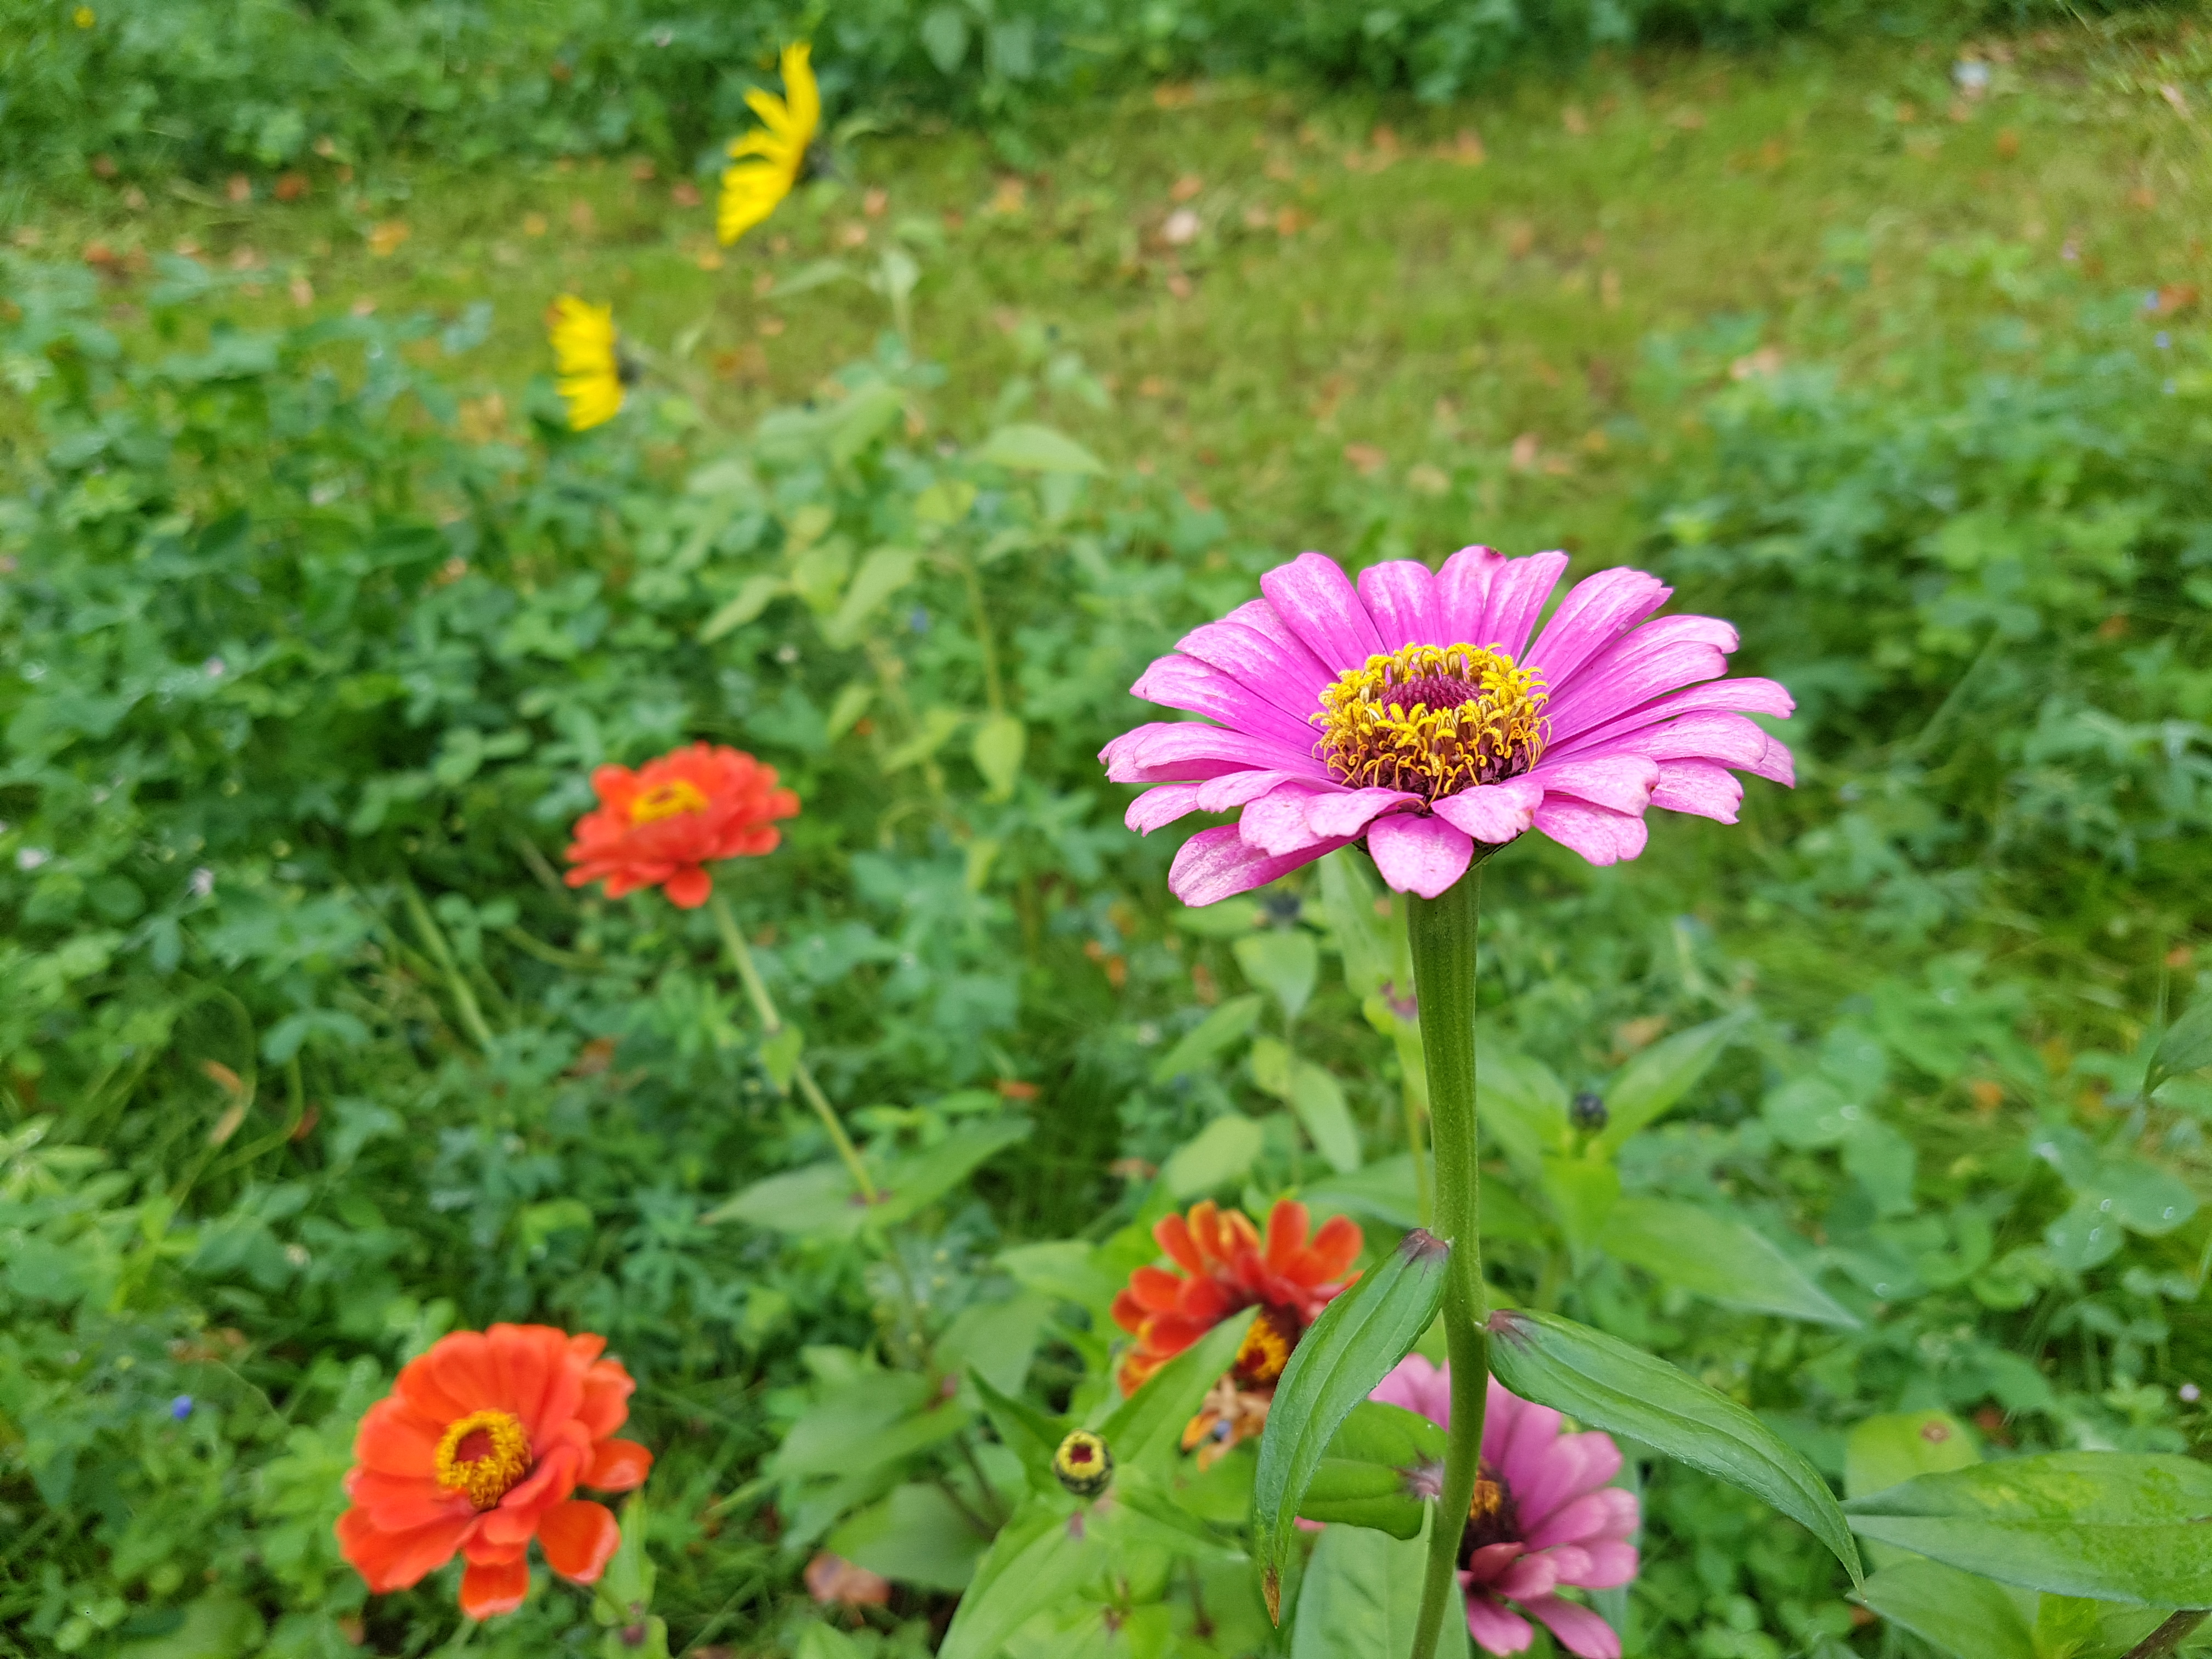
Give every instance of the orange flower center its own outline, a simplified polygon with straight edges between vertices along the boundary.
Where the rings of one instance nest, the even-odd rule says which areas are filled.
[[[517,1418],[501,1410],[489,1409],[475,1412],[451,1424],[441,1439],[433,1458],[436,1481],[444,1491],[465,1494],[478,1510],[491,1509],[529,1472],[531,1452],[527,1434]]]
[[[633,824],[649,823],[682,814],[704,811],[709,804],[707,796],[697,786],[686,779],[674,779],[657,784],[638,794],[629,805],[629,817]]]
[[[1247,1389],[1269,1387],[1280,1377],[1300,1333],[1294,1316],[1274,1306],[1263,1306],[1242,1342],[1230,1373],[1238,1384]]]

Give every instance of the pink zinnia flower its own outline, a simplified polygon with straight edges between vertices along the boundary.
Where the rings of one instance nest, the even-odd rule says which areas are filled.
[[[1514,1396],[1493,1377],[1489,1380],[1478,1479],[1458,1557],[1471,1636],[1487,1653],[1520,1653],[1533,1644],[1533,1629],[1507,1602],[1513,1601],[1543,1622],[1566,1650],[1583,1659],[1620,1659],[1620,1637],[1597,1612],[1555,1594],[1560,1587],[1604,1589],[1627,1583],[1638,1573],[1638,1553],[1632,1541],[1641,1519],[1636,1495],[1610,1484],[1623,1460],[1613,1437],[1601,1431],[1561,1435],[1559,1413]],[[1446,1427],[1449,1419],[1449,1370],[1411,1354],[1373,1389],[1370,1399],[1414,1411]]]
[[[1742,789],[1731,768],[1794,784],[1791,755],[1746,714],[1788,715],[1793,699],[1772,680],[1722,678],[1739,636],[1726,622],[1687,615],[1651,619],[1672,591],[1651,574],[1620,567],[1575,584],[1540,632],[1535,624],[1569,558],[1559,551],[1511,560],[1479,545],[1458,551],[1436,574],[1414,560],[1376,564],[1352,582],[1331,558],[1310,551],[1261,577],[1262,597],[1191,633],[1132,687],[1136,696],[1207,719],[1147,724],[1114,739],[1101,754],[1112,781],[1155,785],[1129,806],[1127,824],[1146,833],[1193,812],[1243,809],[1239,823],[1198,831],[1176,854],[1169,885],[1185,903],[1200,906],[1249,890],[1362,837],[1389,886],[1434,898],[1466,872],[1477,843],[1502,844],[1534,828],[1601,866],[1638,854],[1646,842],[1642,812],[1650,805],[1734,823]]]

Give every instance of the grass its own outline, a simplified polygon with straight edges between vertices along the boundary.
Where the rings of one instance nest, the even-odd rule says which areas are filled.
[[[1309,102],[1261,88],[1200,85],[1084,115],[1067,148],[1034,176],[1006,174],[981,141],[957,134],[858,141],[845,179],[817,183],[754,239],[723,254],[710,242],[712,179],[676,182],[617,162],[461,177],[436,167],[345,183],[327,168],[288,204],[272,179],[157,188],[147,208],[94,217],[33,221],[15,234],[106,252],[125,283],[138,252],[189,246],[241,280],[240,316],[495,305],[475,422],[513,421],[525,382],[546,368],[538,313],[557,291],[611,299],[631,336],[681,356],[684,384],[728,420],[804,392],[887,325],[884,302],[855,279],[790,294],[793,276],[832,258],[860,274],[895,240],[922,264],[913,319],[916,349],[951,367],[942,418],[966,428],[985,421],[984,395],[1037,352],[1073,349],[1113,393],[1109,410],[1041,390],[1043,411],[1104,452],[1152,466],[1262,540],[1349,552],[1379,536],[1433,553],[1474,527],[1509,550],[1554,543],[1603,559],[1630,553],[1636,490],[1681,441],[1638,384],[1640,341],[1728,315],[1767,352],[1836,357],[1869,373],[1897,338],[1946,327],[1926,256],[1995,239],[2033,261],[2073,257],[2116,284],[2172,289],[2212,282],[2200,226],[2212,204],[2201,124],[2125,74],[2130,58],[2086,32],[2001,43],[1987,93],[1970,101],[1953,88],[1953,53],[1933,46],[1604,64],[1566,82],[1525,81],[1479,106],[1440,109]]]

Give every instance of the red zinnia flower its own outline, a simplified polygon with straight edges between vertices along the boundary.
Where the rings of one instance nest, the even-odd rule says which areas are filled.
[[[573,866],[566,878],[571,887],[605,878],[610,898],[656,884],[680,908],[697,908],[710,896],[713,880],[702,866],[713,860],[768,854],[781,842],[773,821],[795,816],[800,805],[792,790],[778,787],[776,771],[741,750],[699,743],[647,763],[635,771],[616,764],[598,768],[591,781],[602,805],[579,820],[566,856]]]
[[[1123,1394],[1133,1394],[1158,1368],[1232,1314],[1256,1304],[1260,1310],[1230,1370],[1185,1432],[1186,1448],[1210,1437],[1224,1441],[1217,1450],[1257,1433],[1291,1349],[1323,1307],[1358,1276],[1347,1271],[1364,1245],[1358,1225],[1342,1215],[1331,1218],[1309,1240],[1310,1214],[1303,1203],[1279,1200],[1269,1216],[1265,1243],[1252,1221],[1240,1211],[1201,1201],[1185,1216],[1170,1214],[1154,1225],[1154,1238],[1184,1273],[1154,1267],[1139,1267],[1112,1307],[1115,1321],[1138,1338],[1119,1369]]]
[[[653,1454],[633,1442],[609,1437],[624,1422],[634,1382],[620,1361],[599,1358],[605,1339],[546,1327],[498,1324],[483,1332],[451,1333],[402,1370],[392,1391],[363,1416],[345,1486],[354,1504],[336,1522],[342,1552],[377,1594],[409,1588],[461,1552],[467,1562],[459,1598],[465,1615],[478,1620],[518,1608],[528,1590],[527,1546],[534,1535],[555,1572],[578,1583],[594,1583],[621,1541],[615,1517],[604,1505],[570,1496],[579,1484],[605,1492],[628,1491],[645,1480]]]

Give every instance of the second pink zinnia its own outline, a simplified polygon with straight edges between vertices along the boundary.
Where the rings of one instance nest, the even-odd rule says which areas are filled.
[[[1353,581],[1327,556],[1310,552],[1261,578],[1262,597],[1189,634],[1131,688],[1136,696],[1205,719],[1146,724],[1113,740],[1101,754],[1112,781],[1154,785],[1129,806],[1128,825],[1146,833],[1192,812],[1241,810],[1238,823],[1198,831],[1177,854],[1169,885],[1186,904],[1205,905],[1259,885],[1362,838],[1389,886],[1434,898],[1467,872],[1479,842],[1494,848],[1533,828],[1601,866],[1638,855],[1646,842],[1642,812],[1654,805],[1734,823],[1742,792],[1735,770],[1794,783],[1790,753],[1746,715],[1788,715],[1794,702],[1773,680],[1723,678],[1738,635],[1727,623],[1703,617],[1654,617],[1672,591],[1652,574],[1624,568],[1600,572],[1572,587],[1539,633],[1535,625],[1569,559],[1555,551],[1516,560],[1471,546],[1433,572],[1413,560],[1376,564]]]

